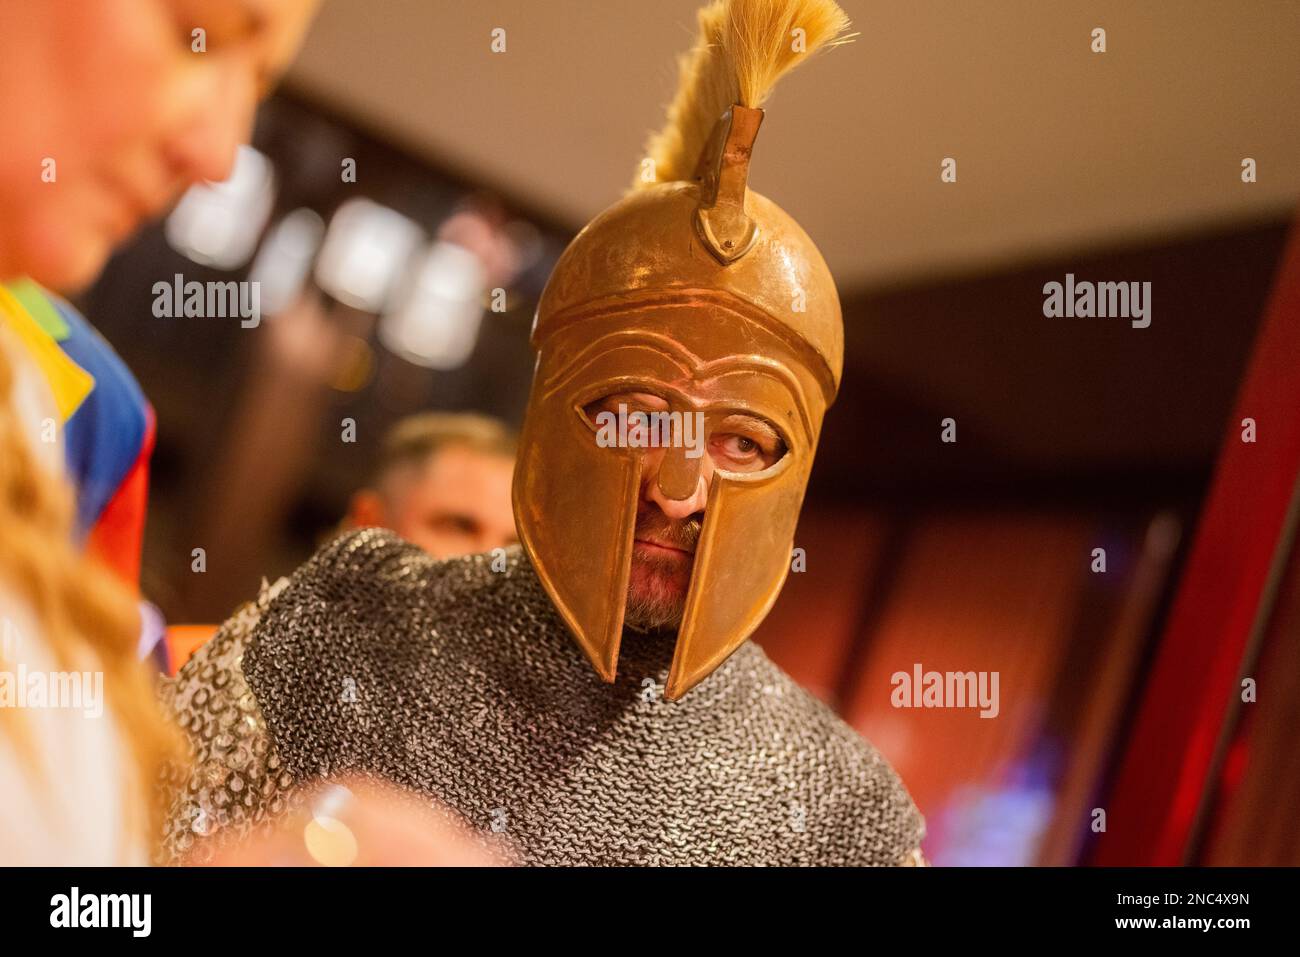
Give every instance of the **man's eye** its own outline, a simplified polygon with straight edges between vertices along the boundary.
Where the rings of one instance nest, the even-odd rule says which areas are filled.
[[[757,442],[745,436],[739,435],[729,435],[721,437],[721,444],[725,453],[734,458],[741,459],[750,458],[762,451]]]
[[[716,465],[724,469],[746,472],[761,471],[771,467],[784,456],[786,450],[783,442],[778,437],[756,436],[739,432],[718,432],[710,438],[710,452]]]

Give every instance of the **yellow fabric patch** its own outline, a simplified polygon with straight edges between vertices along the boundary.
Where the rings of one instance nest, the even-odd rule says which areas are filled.
[[[30,357],[42,372],[52,392],[62,422],[67,422],[94,388],[94,378],[64,353],[57,343],[42,326],[23,306],[7,287],[0,285],[0,321],[16,335]]]

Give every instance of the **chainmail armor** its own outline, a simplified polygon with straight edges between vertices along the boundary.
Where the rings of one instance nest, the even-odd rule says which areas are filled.
[[[340,773],[378,776],[443,802],[483,832],[505,834],[523,863],[555,865],[886,865],[917,862],[924,821],[893,771],[876,750],[747,641],[704,682],[675,703],[662,699],[673,640],[633,633],[624,636],[615,684],[602,683],[569,634],[519,548],[508,549],[494,572],[491,553],[438,562],[387,532],[369,528],[337,538],[294,574],[242,608],[163,690],[191,741],[195,760],[189,775],[169,782],[174,791],[164,842],[164,861],[202,852],[216,832],[243,836],[302,802],[300,784]]]

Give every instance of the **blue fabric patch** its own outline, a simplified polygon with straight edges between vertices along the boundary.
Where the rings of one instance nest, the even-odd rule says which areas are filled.
[[[59,344],[65,353],[96,380],[93,390],[64,426],[68,474],[78,490],[76,532],[78,540],[84,540],[139,458],[147,429],[147,400],[130,371],[110,346],[71,305],[48,293],[50,300],[69,327],[70,334]]]

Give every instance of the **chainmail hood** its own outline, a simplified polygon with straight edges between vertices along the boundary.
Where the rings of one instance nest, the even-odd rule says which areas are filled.
[[[890,767],[873,747],[772,663],[757,645],[747,642],[704,682],[675,703],[662,698],[673,639],[628,632],[623,642],[615,684],[602,683],[568,632],[519,549],[438,562],[387,532],[371,529],[344,535],[230,621],[163,692],[196,747],[195,769],[177,788],[164,847],[172,860],[220,829],[246,831],[284,811],[299,783],[344,772],[377,775],[445,803],[480,830],[505,835],[526,864],[583,865],[685,864],[878,865],[901,864],[921,845],[923,819]]]

